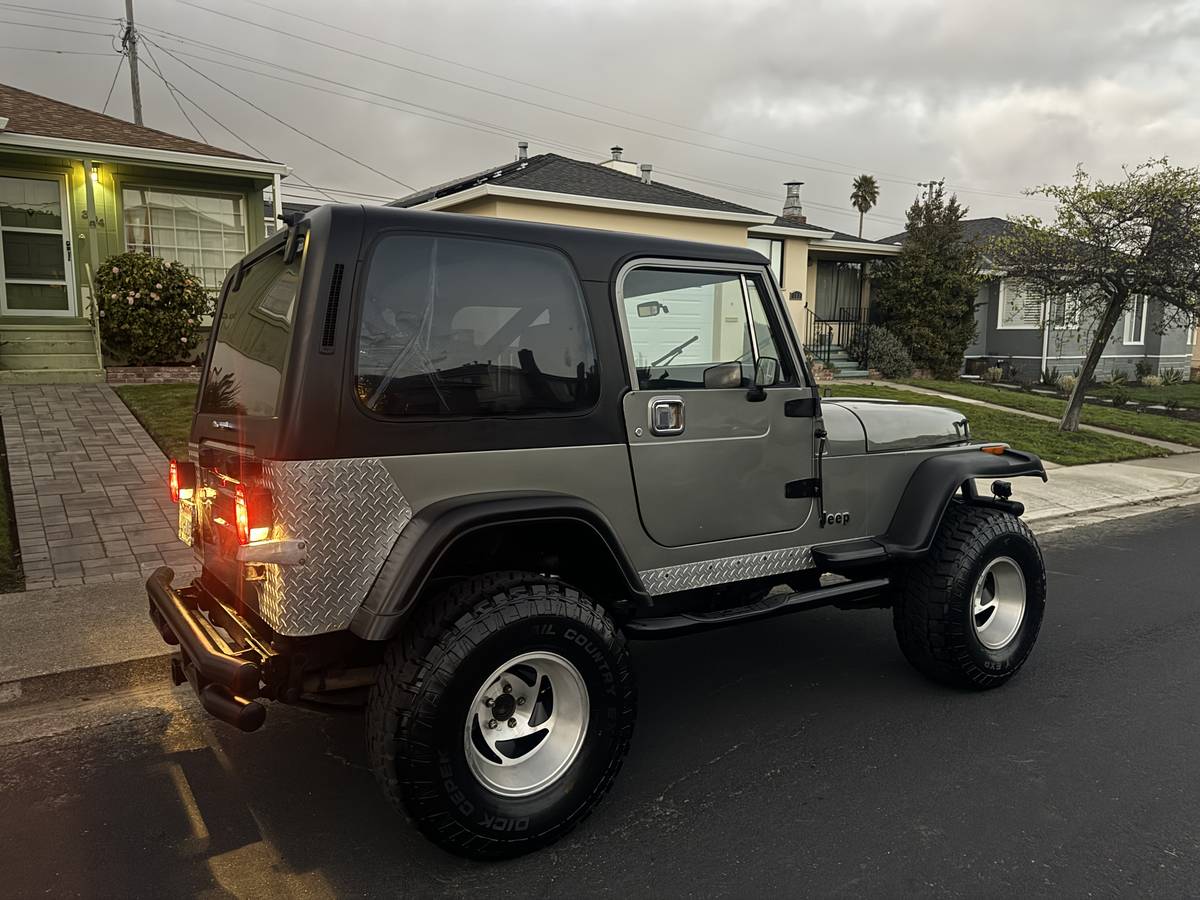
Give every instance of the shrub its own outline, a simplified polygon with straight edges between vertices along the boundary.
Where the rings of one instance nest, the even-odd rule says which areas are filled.
[[[985,370],[983,374],[983,380],[993,383],[998,383],[1003,379],[1004,371],[1002,367],[998,366],[992,366]]]
[[[1168,368],[1160,371],[1160,376],[1162,380],[1162,384],[1166,386],[1173,386],[1181,384],[1186,381],[1185,375],[1182,370],[1175,368]]]
[[[1051,368],[1042,370],[1040,383],[1046,386],[1056,386],[1059,380],[1060,374],[1057,366]]]
[[[1128,380],[1128,375],[1126,371],[1121,369],[1113,369],[1109,378],[1109,383],[1114,386],[1127,384]]]
[[[1151,373],[1152,369],[1151,363],[1147,360],[1142,359],[1135,362],[1135,371],[1137,378],[1139,381]]]
[[[1153,375],[1146,375],[1141,378],[1141,384],[1146,387],[1153,388],[1158,388],[1163,386],[1164,380],[1161,376]]]
[[[1118,408],[1125,406],[1130,401],[1130,395],[1128,389],[1123,386],[1117,386],[1112,391],[1110,396],[1112,405]]]
[[[1076,375],[1061,375],[1057,382],[1058,389],[1065,395],[1069,396],[1074,389],[1078,381]]]
[[[915,366],[907,349],[899,338],[885,327],[876,325],[868,325],[847,347],[848,354],[860,364],[878,370],[882,376],[889,379],[912,377]]]
[[[183,265],[143,253],[126,253],[112,256],[103,263],[94,283],[99,302],[101,335],[107,349],[134,365],[162,365],[184,360],[194,352],[199,340],[201,318],[212,311],[212,302],[199,279],[192,275]]]

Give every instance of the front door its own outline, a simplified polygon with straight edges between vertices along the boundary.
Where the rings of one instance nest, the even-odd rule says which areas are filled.
[[[639,510],[647,533],[658,543],[671,547],[795,530],[804,524],[812,510],[812,499],[787,496],[787,484],[813,478],[813,417],[785,409],[788,401],[812,398],[812,388],[805,385],[791,346],[780,326],[782,309],[762,269],[679,263],[640,263],[624,271],[618,289],[630,359],[632,391],[624,397],[624,411]]]
[[[66,200],[65,178],[53,176],[18,176],[0,175],[0,314],[15,316],[74,316],[75,311],[69,217]]]

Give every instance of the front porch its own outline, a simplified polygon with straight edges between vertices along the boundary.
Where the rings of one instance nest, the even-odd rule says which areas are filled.
[[[833,371],[835,379],[868,378],[870,373],[869,325],[875,323],[871,302],[871,269],[889,254],[863,241],[861,249],[821,247],[822,242],[814,242],[809,251],[808,284],[802,329],[805,350],[810,359]]]

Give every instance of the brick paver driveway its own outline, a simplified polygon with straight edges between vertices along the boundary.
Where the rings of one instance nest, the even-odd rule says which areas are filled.
[[[176,510],[167,493],[165,456],[113,391],[104,385],[5,386],[0,386],[0,410],[27,589],[139,577],[166,563],[184,573],[194,569],[194,556],[176,537]]]

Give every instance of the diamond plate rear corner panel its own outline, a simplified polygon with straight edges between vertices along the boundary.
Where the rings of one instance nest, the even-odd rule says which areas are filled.
[[[653,596],[797,571],[813,567],[811,548],[806,546],[746,554],[659,568],[638,572],[648,593]]]
[[[272,495],[275,519],[274,539],[301,539],[307,543],[307,560],[301,565],[267,564],[259,613],[279,635],[308,636],[347,628],[400,533],[412,518],[412,507],[378,458],[292,461],[264,461],[262,482]]]

